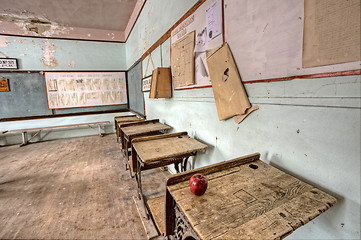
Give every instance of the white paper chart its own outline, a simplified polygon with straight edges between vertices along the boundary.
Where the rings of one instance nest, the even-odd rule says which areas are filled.
[[[108,105],[118,105],[127,104],[127,93],[125,72],[46,72],[45,77],[48,105],[49,109],[73,108],[78,107],[105,106]]]
[[[193,69],[187,73],[194,74],[194,79],[193,84],[185,84],[181,86],[174,85],[174,90],[208,87],[212,87],[208,71],[208,68],[206,60],[207,56],[223,45],[223,18],[222,16],[223,0],[208,0],[201,4],[197,10],[178,25],[172,30],[170,41],[172,46],[187,36],[192,32],[195,31],[194,51],[193,56],[194,60]],[[180,59],[179,55],[171,55],[172,77],[176,74],[178,69],[177,67]],[[185,71],[181,67],[180,70]],[[175,51],[171,51],[172,54]]]

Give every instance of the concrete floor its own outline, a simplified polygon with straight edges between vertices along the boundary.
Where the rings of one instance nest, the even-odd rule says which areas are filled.
[[[114,134],[102,138],[97,136],[66,139],[36,143],[22,147],[16,146],[0,147],[0,238],[67,239],[146,239],[146,235],[132,197],[136,195],[136,181],[130,177],[124,166],[125,160],[122,156]],[[146,171],[142,175],[144,193],[149,196],[164,191],[165,174],[158,169]]]

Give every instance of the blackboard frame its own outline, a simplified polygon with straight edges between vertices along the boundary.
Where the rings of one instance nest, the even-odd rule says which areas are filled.
[[[18,62],[16,58],[0,58],[0,69],[18,69]],[[14,66],[6,67],[4,64],[3,66],[3,62],[13,63],[11,64]]]

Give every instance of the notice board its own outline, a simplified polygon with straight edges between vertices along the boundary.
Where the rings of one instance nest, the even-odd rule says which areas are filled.
[[[128,104],[127,95],[126,77],[125,72],[45,72],[45,78],[48,107],[50,109],[55,109],[98,106],[117,105]]]
[[[212,87],[211,83],[206,59],[209,54],[220,47],[221,47],[224,42],[224,38],[223,34],[224,30],[223,23],[223,0],[207,0],[195,10],[195,12],[186,18],[172,30],[170,39],[171,45],[171,66],[174,89],[178,90],[205,87]],[[182,44],[186,38],[188,44]],[[192,41],[195,42],[193,46],[189,45]],[[187,75],[191,74],[192,79]],[[179,76],[182,76],[178,82]]]
[[[314,67],[303,67],[303,44],[304,34],[305,14],[307,15],[304,3],[307,5],[307,1],[293,0],[238,0],[236,1],[227,1],[224,11],[225,31],[225,40],[229,45],[241,76],[244,83],[250,83],[266,81],[275,81],[292,77],[313,75],[318,74],[343,72],[360,70],[360,59],[352,62],[347,62]],[[344,2],[346,0],[338,0]]]
[[[311,67],[356,61],[360,60],[361,48],[361,34],[360,30],[361,26],[361,0],[305,0],[305,4],[304,8],[305,14],[303,53],[303,67]]]

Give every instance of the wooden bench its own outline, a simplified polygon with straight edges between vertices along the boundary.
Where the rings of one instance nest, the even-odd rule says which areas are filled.
[[[106,125],[111,123],[108,121],[104,121],[102,122],[96,122],[77,124],[65,125],[36,128],[21,129],[6,131],[2,132],[3,134],[8,133],[22,133],[22,144],[19,146],[24,146],[28,144],[35,137],[40,134],[41,131],[48,130],[60,129],[78,127],[89,126],[89,127],[93,126],[97,126],[99,136],[104,136],[101,132],[101,125]],[[36,132],[29,140],[27,134],[27,133],[30,132]]]

